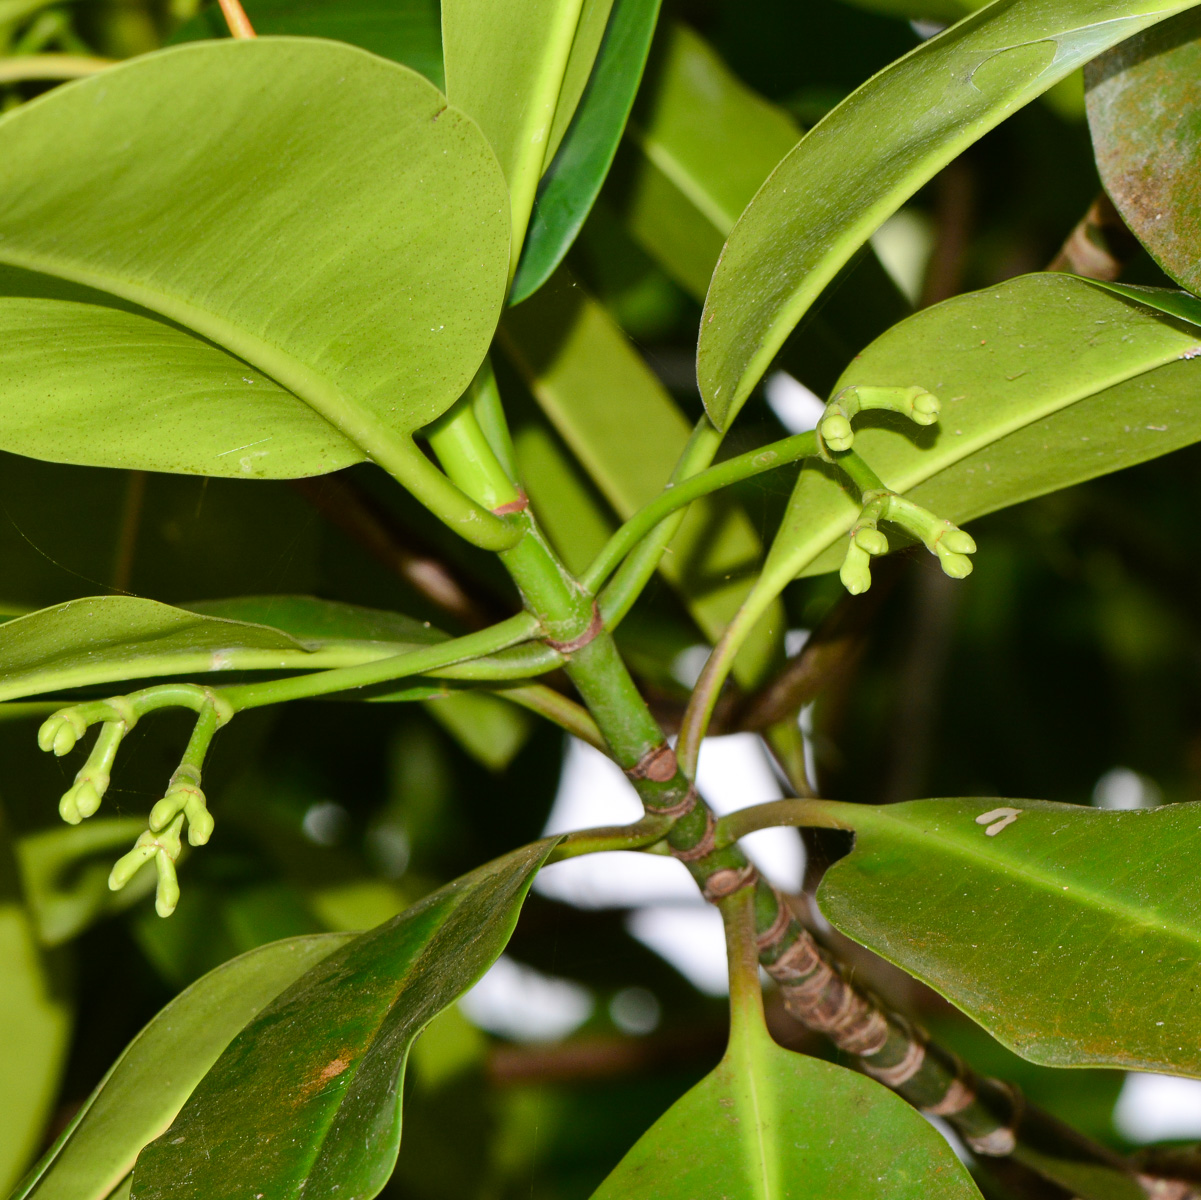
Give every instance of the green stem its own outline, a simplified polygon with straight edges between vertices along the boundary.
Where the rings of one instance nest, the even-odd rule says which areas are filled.
[[[560,693],[544,685],[533,684],[526,686],[496,689],[495,694],[536,713],[567,731],[577,738],[604,752],[608,750],[605,741],[596,723],[586,709]]]
[[[538,636],[541,631],[537,619],[529,613],[522,613],[485,630],[365,664],[278,680],[251,683],[224,688],[218,693],[236,711],[359,688],[425,673],[437,668],[496,652]]]
[[[816,799],[782,799],[738,811],[716,821],[715,842],[718,847],[725,847],[758,830],[781,826],[794,826],[854,830],[865,822],[857,820],[868,806]]]
[[[664,553],[684,520],[685,511],[678,511],[662,521],[637,547],[624,562],[598,598],[606,629],[612,630],[624,618],[655,572]],[[673,473],[671,482],[678,483],[695,475],[709,466],[720,447],[724,435],[703,416],[694,429],[689,441]]]
[[[816,433],[808,432],[775,442],[694,474],[679,482],[669,482],[663,493],[636,513],[616,531],[582,577],[582,585],[595,592],[629,553],[668,516],[698,499],[719,489],[803,458],[819,456]]]
[[[662,840],[671,828],[672,819],[649,814],[636,823],[627,826],[605,827],[584,830],[568,834],[547,860],[548,864],[574,857],[595,853],[623,850],[635,850],[642,849]]]

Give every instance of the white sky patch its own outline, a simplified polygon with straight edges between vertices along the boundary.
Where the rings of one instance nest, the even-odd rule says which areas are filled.
[[[703,904],[696,907],[645,907],[629,914],[627,927],[631,935],[665,959],[701,991],[714,996],[728,993],[728,974],[723,926],[720,914],[715,907]]]
[[[1153,780],[1126,767],[1115,767],[1103,774],[1095,785],[1092,798],[1093,806],[1107,810],[1124,811],[1155,807],[1162,803],[1162,794]]]
[[[773,413],[790,434],[798,434],[815,429],[825,410],[825,402],[815,393],[796,378],[784,371],[776,371],[767,377],[764,386],[765,398]]]
[[[1114,1127],[1121,1136],[1132,1142],[1143,1144],[1175,1139],[1201,1139],[1201,1081],[1155,1074],[1128,1073],[1114,1111]]]
[[[723,995],[727,989],[724,942],[719,912],[705,903],[684,864],[665,856],[631,852],[611,852],[570,859],[543,869],[535,880],[534,889],[544,896],[583,908],[631,908],[630,933],[664,958],[704,992]],[[571,739],[568,746],[559,789],[544,832],[550,834],[603,825],[633,823],[642,810],[632,786],[613,762],[587,744]],[[780,798],[782,793],[766,751],[755,734],[739,734],[705,740],[698,765],[697,785],[719,815]],[[799,890],[804,867],[803,845],[795,828],[758,831],[742,842],[767,879],[788,890]]]
[[[459,1001],[462,1012],[474,1024],[492,1033],[515,1040],[530,1042],[559,1040],[579,1028],[591,1015],[595,1003],[588,989],[574,982],[545,975],[528,966],[518,963],[506,955],[500,958],[474,988]]]

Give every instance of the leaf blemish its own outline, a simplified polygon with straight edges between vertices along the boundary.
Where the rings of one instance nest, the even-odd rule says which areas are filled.
[[[989,825],[985,832],[986,836],[994,837],[1021,815],[1021,810],[1010,807],[1001,807],[982,814],[974,820],[979,825]]]

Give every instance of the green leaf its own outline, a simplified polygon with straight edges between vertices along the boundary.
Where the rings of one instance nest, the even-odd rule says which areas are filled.
[[[0,119],[0,152],[7,180],[0,206],[0,262],[96,289],[141,306],[237,357],[279,384],[377,462],[401,473],[428,467],[406,435],[444,412],[469,382],[491,339],[506,285],[508,226],[503,178],[479,129],[417,73],[342,44],[308,39],[264,38],[195,43],[148,55],[49,93]],[[161,410],[128,407],[121,430],[147,453],[160,438],[174,454],[181,434],[164,437]],[[51,329],[44,335],[45,375],[53,380],[60,355]],[[3,423],[29,424],[29,413],[5,406]]]
[[[1201,804],[1185,803],[1132,812],[1111,812],[1041,801],[973,798],[919,801],[855,811],[855,849],[827,872],[819,892],[820,908],[838,929],[929,984],[1021,1056],[1048,1066],[1102,1065],[1201,1076],[1201,1056],[1195,1032],[1201,1013],[1201,906],[1189,867],[1193,850],[1201,845]]]
[[[171,674],[228,669],[234,665],[248,669],[281,669],[321,664],[321,657],[293,638],[275,629],[194,614],[152,601],[134,597],[110,596],[70,601],[0,624],[0,700],[112,681]]]
[[[1064,275],[1039,273],[956,298],[912,316],[872,344],[854,362],[835,386],[923,382],[943,400],[940,422],[920,432],[901,417],[858,418],[854,447],[888,486],[955,523],[1161,455],[1201,438],[1201,414],[1194,403],[1198,364],[1188,361],[1201,351],[1201,330],[1096,285]],[[797,575],[836,570],[845,551],[844,538],[858,514],[858,502],[827,468],[809,465],[802,471],[763,574],[763,595]],[[1165,304],[1175,293],[1161,293]]]
[[[544,285],[576,238],[597,197],[614,158],[641,79],[660,6],[660,0],[616,0],[589,83],[564,138],[547,167],[537,192],[524,247],[511,291],[509,303],[516,304]]]
[[[536,295],[505,315],[499,340],[558,432],[622,520],[660,494],[692,432],[677,405],[606,312],[562,272]],[[661,564],[663,575],[682,592],[694,619],[707,637],[716,638],[745,598],[761,555],[761,543],[745,514],[730,502],[707,498],[694,504]],[[740,679],[755,680],[770,666],[784,624],[782,611],[750,646],[738,666]]]
[[[728,427],[794,326],[824,288],[878,226],[936,172],[1010,114],[1106,48],[1197,0],[997,0],[874,76],[811,130],[782,162],[740,218],[725,247],[707,296],[698,349],[698,378],[708,413],[720,429]]]
[[[388,1179],[399,1151],[404,1067],[412,1042],[430,1020],[472,986],[504,949],[533,876],[559,839],[549,839],[512,852],[445,887],[379,928],[364,934],[300,979],[242,1031],[201,1083],[170,1128],[142,1153],[134,1173],[134,1200],[182,1199],[263,1193],[276,1200],[375,1196]]]
[[[168,1126],[194,1088],[238,1031],[305,971],[350,940],[351,934],[318,934],[271,943],[232,960],[205,975],[161,1010],[126,1048],[60,1138],[9,1200],[104,1200],[128,1174],[142,1148]]]
[[[908,1104],[874,1081],[843,1068],[780,1048],[769,1036],[760,1013],[740,1014],[734,1001],[730,1045],[717,1068],[681,1098],[644,1134],[593,1196],[593,1200],[691,1200],[704,1196],[727,1200],[903,1200],[967,1200],[980,1195],[945,1140]]]
[[[124,853],[145,828],[145,821],[133,818],[97,818],[77,826],[54,827],[23,836],[16,847],[24,889],[40,943],[52,947],[70,940],[100,918],[131,906],[155,889],[153,875],[143,871],[120,892],[109,890],[108,881],[115,850]]]
[[[346,42],[407,66],[421,73],[440,89],[443,83],[439,0],[244,0],[243,7],[258,35],[293,35],[324,38]],[[173,43],[229,36],[228,25],[215,3],[181,27],[171,39]]]
[[[1192,292],[1201,290],[1201,262],[1197,232],[1198,201],[1195,166],[1198,149],[1195,82],[1201,69],[1201,15],[1191,10],[1121,44],[1091,63],[1086,73],[1086,108],[1098,168],[1104,186],[1124,220],[1167,274]]]
[[[249,478],[275,478],[322,474],[361,461],[365,454],[292,393],[223,349],[143,310],[109,303],[104,294],[45,276],[0,266],[0,388],[5,398],[0,414],[0,446],[13,453],[56,462]]]
[[[581,96],[599,46],[612,0],[507,0],[502,5],[489,0],[442,0],[442,25],[446,88],[450,101],[476,120],[495,152],[510,191],[512,268],[515,272],[540,177],[554,155],[556,132],[565,130],[576,101]]]
[[[778,162],[796,145],[801,131],[790,116],[744,85],[704,40],[685,25],[671,24],[664,31],[661,52],[657,47],[655,69],[628,129],[628,140],[641,152],[622,202],[624,218],[637,241],[681,286],[698,300],[703,300],[723,244],[741,213]]]
[[[525,744],[533,730],[533,722],[527,713],[509,701],[482,691],[446,691],[425,701],[424,708],[474,759],[493,772],[504,771]]]
[[[69,1049],[73,1013],[64,993],[63,962],[48,957],[37,943],[33,919],[22,897],[18,872],[2,811],[0,811],[0,1059],[5,1065],[0,1074],[0,1193],[8,1193],[30,1161],[43,1135]]]
[[[197,602],[186,606],[189,611],[222,619],[271,627],[310,645],[370,641],[411,646],[436,643],[447,639],[449,635],[425,622],[389,610],[381,610],[308,596],[283,595],[241,597]]]
[[[627,153],[611,187],[630,233],[657,264],[698,301],[703,301],[723,245],[738,218],[781,159],[793,149],[802,133],[790,115],[746,86],[703,39],[685,25],[667,26],[654,65],[629,125],[627,142],[636,153]],[[824,390],[860,348],[908,313],[909,307],[873,252],[867,250],[835,281],[787,347],[782,365],[817,391]]]

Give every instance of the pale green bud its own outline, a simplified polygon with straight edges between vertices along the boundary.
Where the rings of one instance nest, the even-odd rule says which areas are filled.
[[[867,591],[871,586],[870,561],[869,554],[851,540],[840,571],[840,578],[844,586],[851,595],[858,595]]]
[[[854,534],[854,542],[869,555],[878,556],[887,553],[889,546],[887,537],[876,528],[864,527]]]
[[[844,415],[833,413],[824,417],[820,424],[821,437],[831,451],[844,451],[852,448],[854,437],[853,430],[850,422]]]
[[[942,545],[948,550],[957,554],[970,554],[975,552],[977,547],[972,536],[962,529],[952,528],[945,533],[940,540]]]
[[[973,568],[972,561],[964,555],[947,551],[940,547],[938,555],[942,569],[946,575],[958,579],[964,578],[972,572]]]
[[[939,400],[934,394],[927,392],[922,392],[912,401],[912,420],[919,425],[927,426],[936,423],[941,411],[941,404]]]

